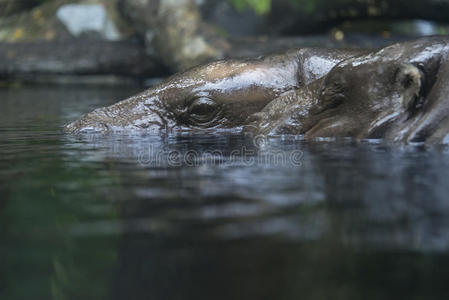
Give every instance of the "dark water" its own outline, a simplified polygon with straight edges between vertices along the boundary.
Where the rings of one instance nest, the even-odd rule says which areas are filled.
[[[61,125],[96,107],[110,104],[136,91],[125,88],[55,88],[33,87],[0,91],[0,299],[335,299],[449,299],[449,152],[446,148],[390,147],[375,142],[358,144],[348,141],[307,143],[295,138],[256,140],[228,133],[191,136],[106,135],[68,136],[61,133]]]

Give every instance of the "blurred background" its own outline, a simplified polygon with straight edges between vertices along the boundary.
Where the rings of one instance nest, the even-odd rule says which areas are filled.
[[[223,299],[268,300],[313,299],[359,300],[398,299],[449,299],[448,279],[449,275],[449,147],[426,148],[422,146],[394,147],[376,141],[355,144],[352,140],[308,142],[294,136],[270,139],[259,148],[249,137],[226,133],[165,135],[126,134],[73,136],[62,133],[62,126],[99,107],[110,105],[142,90],[141,84],[150,85],[171,74],[204,62],[229,57],[251,57],[298,47],[376,47],[425,35],[446,34],[449,29],[449,0],[82,0],[0,0],[0,300],[36,300]],[[300,166],[289,163],[272,163],[258,159],[279,154],[287,156],[298,151],[302,153]],[[194,164],[169,165],[170,152],[184,157],[193,151],[199,154]],[[222,154],[217,161],[204,159],[217,151]],[[252,151],[253,155],[242,155],[245,150]]]
[[[223,58],[256,56],[296,47],[316,46],[325,47],[379,47],[393,42],[424,35],[447,34],[449,27],[449,0],[334,0],[93,0],[0,0],[0,79],[5,85],[14,82],[76,83],[105,83],[110,84],[136,82],[150,85],[160,78],[204,62]]]

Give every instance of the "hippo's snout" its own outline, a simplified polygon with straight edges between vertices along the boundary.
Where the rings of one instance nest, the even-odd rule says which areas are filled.
[[[64,131],[70,133],[104,133],[110,131],[109,126],[105,123],[100,121],[96,122],[93,120],[87,123],[86,122],[82,122],[82,120],[78,120],[76,121],[71,123],[64,126]]]
[[[64,127],[65,132],[74,134],[83,133],[96,133],[119,132],[123,131],[144,130],[147,132],[153,132],[157,133],[168,128],[167,124],[158,112],[156,108],[145,106],[134,105],[126,108],[127,109],[122,108],[120,102],[118,104],[108,107],[97,109],[84,115],[80,119],[69,124]]]
[[[112,124],[113,118],[109,117],[106,112],[102,111],[105,109],[98,109],[90,113],[86,114],[78,120],[66,125],[63,130],[69,133],[104,133],[110,131],[110,124]]]

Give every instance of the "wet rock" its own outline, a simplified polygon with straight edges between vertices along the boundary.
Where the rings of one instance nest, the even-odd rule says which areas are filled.
[[[117,77],[136,78],[143,78],[161,75],[161,66],[153,57],[146,54],[142,43],[129,39],[135,33],[119,15],[115,0],[86,0],[82,1],[68,0],[60,1],[48,1],[27,11],[5,18],[0,18],[0,80],[18,80],[30,82],[68,82],[73,81],[71,76],[90,76],[83,78],[75,78],[75,82],[85,82],[87,78],[93,82],[105,82],[109,83],[118,82]],[[61,80],[60,75],[66,76]]]
[[[11,42],[15,42],[35,40],[53,40],[59,38],[71,37],[65,29],[63,25],[54,17],[57,7],[56,3],[50,2],[21,13],[5,18],[0,18],[0,41]]]
[[[116,41],[121,38],[119,31],[109,16],[105,8],[102,4],[68,4],[59,7],[56,13],[57,18],[64,24],[66,28],[73,36],[78,37],[83,34],[95,33],[100,37],[107,40]]]
[[[128,19],[139,31],[145,38],[148,53],[156,53],[167,66],[173,71],[179,71],[207,61],[223,57],[223,51],[227,50],[228,44],[212,27],[203,22],[197,6],[194,0],[182,0],[178,1],[168,0],[120,0],[120,6],[124,14]]]
[[[122,19],[119,12],[117,11],[116,0],[86,0],[82,1],[68,0],[61,1],[49,1],[30,10],[5,18],[0,18],[0,41],[14,42],[42,40],[53,41],[51,40],[71,39],[83,37],[88,37],[93,39],[97,39],[114,41],[127,39],[135,33],[133,29]]]
[[[164,70],[156,60],[146,55],[143,46],[135,43],[127,42],[119,42],[97,41],[79,39],[71,41],[69,48],[66,41],[7,43],[0,43],[0,80],[16,80],[30,82],[57,82],[57,77],[61,75],[81,76],[104,75],[111,75],[125,78],[142,79],[150,77],[165,76]],[[68,81],[70,77],[64,76],[62,81]],[[109,82],[113,82],[110,77],[103,77]],[[80,83],[80,79],[75,79]]]

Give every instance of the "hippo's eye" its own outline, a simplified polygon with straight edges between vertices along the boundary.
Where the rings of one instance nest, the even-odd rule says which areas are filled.
[[[218,107],[217,103],[210,99],[205,97],[200,97],[192,101],[188,107],[188,112],[191,120],[195,123],[203,123],[210,122],[216,115],[218,111]]]

